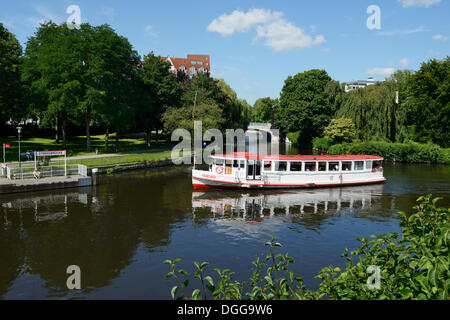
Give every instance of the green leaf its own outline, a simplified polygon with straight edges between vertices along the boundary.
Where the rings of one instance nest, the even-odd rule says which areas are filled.
[[[192,293],[192,299],[195,300],[201,300],[201,291],[199,289],[195,289]]]
[[[174,300],[176,296],[176,294],[179,288],[178,286],[174,286],[171,291],[171,295]]]
[[[208,276],[207,276],[203,279],[206,281],[212,286],[214,286],[214,283],[212,277]]]
[[[182,269],[181,268],[178,272],[181,274],[186,275],[184,276],[189,276],[189,274],[186,270]]]

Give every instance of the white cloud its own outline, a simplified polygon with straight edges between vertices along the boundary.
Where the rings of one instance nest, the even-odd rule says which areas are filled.
[[[438,34],[433,36],[432,37],[433,40],[446,41],[450,38],[441,34]]]
[[[437,57],[441,55],[441,52],[436,50],[431,49],[427,51],[427,55],[430,57]]]
[[[224,14],[215,19],[208,25],[207,30],[213,32],[218,32],[223,36],[227,36],[231,35],[235,32],[245,32],[249,30],[256,25],[266,23],[272,20],[279,18],[283,15],[281,12],[271,12],[271,10],[261,9],[253,9],[245,13],[242,11],[234,10],[230,15]]]
[[[35,9],[40,15],[40,17],[29,17],[27,20],[33,24],[38,27],[41,24],[51,21],[57,24],[61,24],[65,20],[63,18],[49,11],[46,8],[38,6],[40,7],[35,7]]]
[[[407,7],[417,6],[418,7],[429,7],[429,6],[437,4],[441,2],[441,0],[398,0],[401,4],[402,2],[402,6],[406,8]]]
[[[252,42],[255,43],[260,39],[265,39],[264,44],[276,51],[291,50],[305,48],[310,48],[314,45],[320,44],[325,42],[325,37],[322,35],[313,36],[306,33],[300,28],[283,18],[283,13],[264,9],[253,9],[246,12],[235,10],[230,15],[224,14],[214,20],[208,25],[207,30],[213,32],[217,32],[223,36],[229,36],[236,32],[247,32],[255,27],[257,33]],[[309,26],[311,32],[314,32],[316,26]]]
[[[36,11],[42,15],[46,21],[50,21],[54,22],[58,24],[62,23],[64,20],[64,19],[57,15],[53,13],[42,7],[36,7]]]
[[[426,29],[422,26],[412,29],[395,30],[391,31],[386,31],[376,33],[379,35],[388,36],[390,36],[403,35],[416,33],[426,31]]]
[[[147,25],[145,28],[145,33],[149,36],[153,38],[156,38],[158,35],[159,34],[155,31],[154,31],[152,26],[151,25]]]
[[[278,20],[263,26],[257,26],[257,34],[253,41],[255,41],[260,38],[265,39],[265,44],[276,51],[290,50],[302,48],[310,48],[314,45],[320,44],[325,42],[325,39],[323,35],[318,35],[314,38],[307,34],[301,29],[289,22],[283,19],[278,19]]]
[[[374,76],[390,76],[395,70],[396,69],[391,67],[387,68],[379,68],[375,67],[375,68],[370,69],[365,72],[369,75]]]
[[[402,58],[404,59],[400,59],[399,64],[401,67],[408,67],[409,65],[409,60],[406,58]]]

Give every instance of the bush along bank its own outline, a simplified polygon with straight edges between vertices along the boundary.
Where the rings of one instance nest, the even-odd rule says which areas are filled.
[[[325,151],[329,154],[335,155],[338,154],[367,154],[381,156],[387,160],[410,163],[423,163],[446,164],[450,164],[450,148],[442,148],[433,144],[422,144],[414,142],[404,143],[372,142],[353,142],[351,143],[344,143],[332,145]]]
[[[254,272],[248,281],[240,282],[233,279],[234,273],[227,269],[213,269],[217,272],[216,279],[206,273],[208,262],[194,262],[195,267],[192,276],[185,270],[176,268],[180,259],[163,261],[171,268],[165,279],[173,278],[176,284],[171,291],[173,299],[192,299],[196,300],[212,298],[216,300],[245,299],[257,300],[316,299],[364,299],[389,300],[408,299],[428,299],[449,300],[450,274],[449,268],[450,260],[448,251],[450,242],[450,208],[437,208],[436,203],[440,198],[432,199],[431,194],[417,199],[418,203],[414,208],[415,212],[411,214],[400,212],[398,217],[402,228],[401,237],[396,233],[373,235],[369,238],[357,238],[361,244],[354,252],[347,249],[341,256],[348,262],[343,270],[338,267],[330,266],[320,270],[316,278],[322,279],[317,291],[306,289],[300,276],[295,276],[289,267],[295,261],[287,254],[276,254],[274,248],[283,246],[272,239],[265,244],[270,248],[264,260],[259,258],[252,262]],[[195,280],[201,287],[193,289],[189,288],[190,280]]]

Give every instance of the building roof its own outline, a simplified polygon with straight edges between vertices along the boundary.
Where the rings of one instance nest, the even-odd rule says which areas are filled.
[[[192,67],[195,67],[197,73],[198,71],[199,73],[199,69],[202,68],[207,71],[210,71],[210,56],[208,55],[203,55],[195,54],[197,55],[188,54],[186,58],[165,57],[161,57],[164,61],[168,61],[170,59],[174,68],[179,71],[181,66],[184,66],[187,73],[189,73],[189,69]],[[198,61],[202,62],[200,63],[202,64],[197,64]],[[194,64],[191,62],[193,61],[197,62]]]
[[[299,155],[257,155],[252,153],[246,152],[236,152],[229,154],[225,154],[211,155],[212,158],[227,159],[258,159],[271,160],[294,161],[339,161],[364,160],[380,160],[384,159],[383,157],[371,155]]]

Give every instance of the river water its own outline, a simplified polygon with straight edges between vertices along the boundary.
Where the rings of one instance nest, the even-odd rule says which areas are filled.
[[[291,269],[303,278],[308,288],[316,289],[319,282],[314,277],[321,268],[329,265],[344,266],[345,262],[340,256],[346,246],[353,250],[358,244],[357,237],[400,231],[396,211],[412,212],[417,196],[428,193],[446,198],[439,203],[447,207],[450,203],[450,166],[386,164],[384,168],[387,183],[366,186],[279,191],[211,191],[204,193],[194,192],[191,185],[190,168],[186,166],[137,171],[100,177],[100,185],[93,187],[8,195],[0,195],[0,299],[170,299],[170,290],[175,283],[173,279],[164,280],[169,267],[162,262],[166,259],[181,258],[180,267],[192,272],[194,261],[211,263],[207,268],[216,280],[214,268],[228,268],[235,271],[235,280],[247,280],[253,271],[251,263],[257,256],[264,258],[268,248],[263,245],[273,236],[284,245],[279,252],[287,252],[296,259]],[[78,265],[81,270],[81,290],[68,290],[66,286],[67,275],[66,270],[69,265]]]

